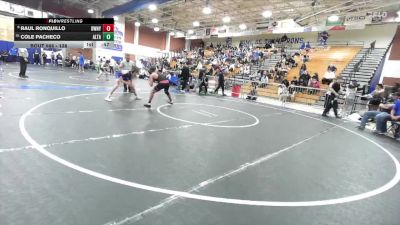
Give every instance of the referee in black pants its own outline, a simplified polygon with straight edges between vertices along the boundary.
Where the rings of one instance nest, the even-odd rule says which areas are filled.
[[[341,89],[340,84],[336,81],[335,81],[331,83],[326,94],[325,104],[325,108],[322,115],[324,117],[328,117],[327,114],[333,108],[334,113],[336,118],[341,118],[338,114],[338,102],[339,94]]]
[[[218,85],[216,89],[215,90],[215,94],[217,94],[220,87],[222,90],[222,95],[225,96],[227,96],[224,93],[224,88],[225,90],[224,84],[225,80],[224,79],[224,72],[220,69],[222,68],[218,68],[216,71],[216,73],[218,77]]]
[[[190,70],[187,64],[185,63],[181,71],[182,81],[183,79],[182,84],[182,88],[181,92],[183,92],[184,93],[187,88],[189,81],[190,74]]]

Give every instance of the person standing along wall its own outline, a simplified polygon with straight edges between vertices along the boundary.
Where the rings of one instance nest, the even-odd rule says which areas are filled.
[[[54,67],[55,65],[55,54],[53,50],[52,49],[51,56],[51,63]]]
[[[40,54],[37,49],[36,51],[35,49],[34,56],[34,64],[39,65],[40,63]]]
[[[80,52],[79,61],[79,68],[78,72],[81,73],[81,72],[84,73],[84,68],[85,60],[84,56],[82,52]]]
[[[28,78],[28,76],[26,76],[27,65],[28,61],[28,55],[29,57],[28,50],[25,48],[20,48],[18,49],[18,53],[20,64],[20,68],[19,77],[24,78]]]
[[[47,54],[43,51],[42,55],[43,63],[42,61],[43,65],[44,66],[45,66],[47,62]]]

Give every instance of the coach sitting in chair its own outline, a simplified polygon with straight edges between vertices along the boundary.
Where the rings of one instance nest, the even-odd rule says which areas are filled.
[[[390,121],[400,121],[400,92],[398,92],[393,95],[393,98],[395,98],[395,101],[393,105],[384,105],[382,104],[380,105],[381,111],[369,111],[364,114],[362,119],[361,124],[358,128],[362,130],[364,129],[366,124],[370,118],[375,118],[376,124],[376,132],[380,134],[383,134],[387,132],[387,122]],[[389,115],[389,113],[384,111],[389,109],[391,109]],[[398,136],[398,132],[396,138],[400,138]]]

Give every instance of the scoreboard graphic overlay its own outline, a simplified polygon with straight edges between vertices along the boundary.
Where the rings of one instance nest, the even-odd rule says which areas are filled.
[[[96,47],[96,42],[103,42],[103,47],[112,47],[114,40],[114,18],[46,18],[42,19],[22,18],[14,18],[14,39],[16,47],[39,48],[92,48]]]

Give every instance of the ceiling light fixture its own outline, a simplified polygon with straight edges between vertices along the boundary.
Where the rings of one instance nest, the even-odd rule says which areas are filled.
[[[194,27],[196,27],[200,26],[200,22],[198,21],[194,21],[193,24]]]
[[[114,21],[118,21],[119,17],[118,19],[118,16],[114,16],[113,15]]]
[[[158,7],[154,4],[150,4],[148,7],[150,11],[155,11],[157,8]]]
[[[188,30],[188,34],[193,34],[195,32],[192,30]]]
[[[139,22],[135,22],[135,26],[138,27],[142,24]]]
[[[159,27],[155,27],[154,30],[155,31],[157,32],[161,30],[160,29]]]
[[[224,18],[222,19],[224,23],[229,23],[231,20],[232,19],[228,16],[224,16],[226,17],[222,17]]]
[[[339,16],[335,15],[332,15],[328,17],[328,21],[333,22],[335,22],[339,20]]]
[[[397,14],[400,18],[400,9],[398,12],[397,10]]]
[[[270,18],[272,16],[272,12],[268,10],[266,12],[265,10],[262,14],[262,16],[266,18]]]
[[[171,36],[175,36],[175,33],[174,32],[170,32],[169,35]]]
[[[202,12],[205,14],[211,14],[211,8],[208,6],[207,6],[203,8]]]
[[[88,9],[88,11],[86,11],[90,14],[93,14],[94,12],[94,10],[92,9]]]
[[[156,23],[154,24],[158,23],[158,19],[154,18],[152,19],[152,23]]]
[[[240,24],[239,27],[241,30],[245,30],[247,28],[246,24]]]

